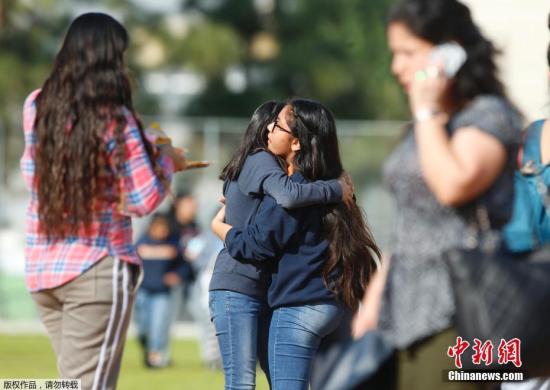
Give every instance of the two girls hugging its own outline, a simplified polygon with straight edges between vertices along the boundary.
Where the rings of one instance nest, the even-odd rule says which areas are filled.
[[[270,101],[257,108],[247,128],[241,146],[221,173],[225,203],[212,222],[212,229],[226,244],[218,256],[210,286],[210,309],[223,360],[226,389],[255,387],[256,360],[260,362],[272,389],[308,389],[313,360],[322,339],[334,331],[358,307],[370,278],[379,264],[380,252],[353,196],[353,186],[348,175],[344,172],[340,156],[335,121],[331,112],[319,102],[303,99],[293,99],[285,103]]]

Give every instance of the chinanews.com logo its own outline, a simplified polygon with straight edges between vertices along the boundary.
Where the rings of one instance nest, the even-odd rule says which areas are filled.
[[[492,341],[488,340],[484,342],[474,337],[473,344],[459,336],[457,336],[455,345],[449,346],[447,353],[447,357],[454,359],[455,370],[446,370],[443,374],[446,381],[490,382],[511,381],[521,381],[524,379],[523,372],[510,370],[506,371],[498,368],[498,365],[514,366],[518,369],[522,367],[521,354],[521,341],[517,338],[508,340],[501,339],[496,351],[497,355],[495,360],[495,346]],[[463,369],[462,355],[471,347],[473,354],[471,355],[472,365],[481,367],[478,369]]]

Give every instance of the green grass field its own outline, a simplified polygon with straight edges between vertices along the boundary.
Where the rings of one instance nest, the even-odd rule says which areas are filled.
[[[223,374],[219,371],[214,372],[204,368],[201,364],[198,353],[198,346],[194,340],[174,340],[172,349],[173,365],[167,369],[153,370],[144,368],[141,361],[141,352],[135,340],[130,338],[127,342],[117,389],[126,390],[165,390],[186,390],[223,389]],[[0,335],[0,378],[57,378],[55,358],[47,337],[38,335]],[[258,369],[257,382],[257,390],[268,389],[264,374]]]

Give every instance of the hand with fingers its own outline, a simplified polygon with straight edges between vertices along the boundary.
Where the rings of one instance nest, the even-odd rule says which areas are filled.
[[[358,311],[354,316],[352,323],[352,335],[354,339],[358,339],[363,336],[366,332],[376,329],[378,326],[379,315],[382,302],[382,298],[389,268],[389,256],[383,254],[380,267],[372,277],[368,285]]]
[[[221,222],[225,222],[225,213],[226,207],[227,206],[223,205],[218,212],[214,218],[215,221]]]
[[[233,227],[225,222],[225,210],[227,206],[223,205],[211,222],[211,228],[214,233],[223,241],[224,241],[228,231]]]
[[[445,75],[442,64],[429,63],[426,67],[416,72],[410,88],[409,97],[409,104],[416,121],[420,122],[429,117],[443,113],[443,98],[450,84],[450,80]]]
[[[184,153],[184,149],[175,147],[170,144],[159,146],[160,153],[168,157],[172,160],[174,167],[174,172],[179,172],[187,169],[187,164]]]

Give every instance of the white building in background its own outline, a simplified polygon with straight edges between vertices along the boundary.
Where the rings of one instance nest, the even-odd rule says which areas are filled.
[[[548,21],[550,10],[550,0],[461,0],[470,7],[474,19],[484,32],[503,53],[498,60],[502,79],[512,100],[522,111],[529,122],[537,118],[550,116],[550,82],[546,55],[548,46],[550,42],[550,33],[548,29]]]

